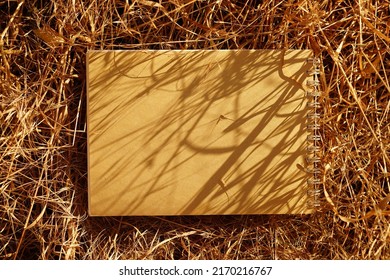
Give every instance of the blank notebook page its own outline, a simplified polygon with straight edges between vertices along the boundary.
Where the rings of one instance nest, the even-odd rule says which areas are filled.
[[[157,51],[88,51],[87,56],[88,98],[88,151],[89,211],[91,216],[168,215],[270,214],[298,214],[311,212],[307,205],[307,175],[302,169],[305,163],[306,131],[306,110],[305,87],[310,67],[306,60],[312,55],[310,50],[287,50]]]

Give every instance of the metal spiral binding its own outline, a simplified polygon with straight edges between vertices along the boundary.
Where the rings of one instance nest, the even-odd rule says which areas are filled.
[[[308,89],[306,93],[308,113],[307,116],[307,132],[308,130],[307,141],[308,145],[306,149],[307,151],[307,155],[306,159],[307,163],[306,172],[309,173],[311,178],[307,180],[308,188],[307,194],[309,198],[308,201],[309,207],[316,208],[320,206],[319,200],[321,195],[321,184],[320,153],[319,143],[321,139],[319,132],[320,127],[319,122],[320,115],[318,111],[320,107],[319,98],[321,94],[319,77],[320,73],[320,60],[317,58],[311,58],[307,61],[312,64],[312,69],[307,72],[314,78],[307,81],[307,85]]]

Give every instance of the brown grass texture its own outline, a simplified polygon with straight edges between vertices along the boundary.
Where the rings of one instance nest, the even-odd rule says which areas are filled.
[[[221,0],[217,1],[196,0],[122,1],[117,0],[57,1],[29,0],[21,1],[9,0],[0,2],[0,259],[390,259],[390,195],[389,184],[390,130],[389,121],[390,99],[390,10],[390,1],[340,0],[316,1],[312,0],[284,1]],[[270,215],[246,216],[128,217],[89,218],[87,214],[86,103],[85,55],[87,50],[140,49],[312,49],[322,62],[321,86],[322,90],[320,127],[321,143],[321,169],[324,182],[321,206],[315,214],[304,216]]]

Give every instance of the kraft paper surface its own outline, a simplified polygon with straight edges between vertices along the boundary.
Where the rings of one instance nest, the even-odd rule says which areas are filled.
[[[88,104],[88,150],[89,212],[93,216],[160,215],[274,214],[293,214],[308,213],[306,193],[307,174],[299,167],[305,165],[306,115],[305,82],[309,77],[306,72],[310,67],[306,60],[312,55],[310,50],[285,50],[159,51],[91,51],[87,52]]]

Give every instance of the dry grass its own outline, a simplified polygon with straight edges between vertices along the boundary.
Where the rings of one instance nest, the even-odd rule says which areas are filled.
[[[316,1],[312,0],[288,1],[179,0],[141,1],[78,1],[9,0],[0,2],[0,154],[0,258],[7,259],[390,259],[389,175],[390,139],[389,113],[390,107],[390,54],[389,1],[352,1]],[[320,211],[312,216],[256,216],[87,218],[85,103],[85,54],[88,49],[150,49],[171,49],[310,48],[323,60],[321,111],[322,161],[325,193]]]

